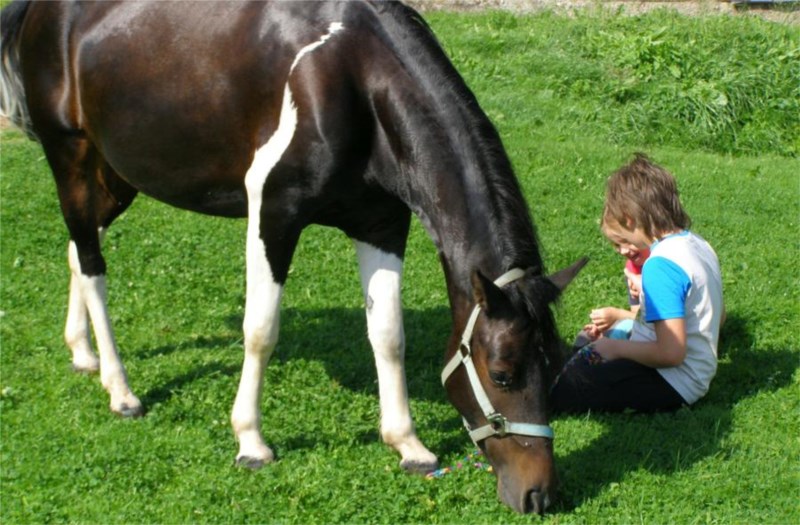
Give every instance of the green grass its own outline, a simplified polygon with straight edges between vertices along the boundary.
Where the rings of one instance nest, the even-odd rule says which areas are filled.
[[[544,13],[535,17],[516,17],[505,13],[449,18],[440,34],[456,65],[470,76],[474,86],[485,86],[490,99],[525,93],[523,104],[536,108],[511,107],[506,103],[493,116],[497,122],[519,111],[530,113],[535,123],[548,122],[556,113],[564,122],[558,133],[567,137],[587,129],[602,133],[604,139],[621,145],[642,142],[649,144],[673,145],[722,153],[735,153],[796,155],[800,153],[800,35],[796,27],[777,25],[755,17],[737,18],[718,16],[687,18],[667,10],[639,17],[624,17],[601,11],[569,20]]]
[[[570,19],[550,14],[522,17],[499,14],[461,15],[435,13],[428,16],[435,30],[500,130],[537,223],[548,266],[555,270],[586,254],[592,261],[565,295],[557,313],[562,336],[569,340],[595,305],[624,304],[620,260],[597,230],[605,177],[641,148],[676,175],[695,229],[712,243],[721,258],[729,320],[724,328],[719,372],[708,396],[693,408],[666,415],[593,415],[556,418],[556,458],[562,485],[559,502],[543,523],[800,523],[800,459],[799,292],[797,271],[800,207],[797,112],[771,113],[778,101],[798,102],[775,78],[796,73],[779,68],[780,56],[797,56],[798,30],[754,20],[712,17],[697,21],[661,12],[632,20],[605,14]],[[516,515],[497,500],[493,476],[469,468],[432,481],[400,472],[396,455],[379,441],[377,392],[353,250],[342,233],[317,227],[306,231],[297,250],[283,304],[281,342],[266,375],[264,434],[280,460],[256,473],[231,467],[236,448],[228,421],[241,363],[245,223],[189,214],[141,197],[114,225],[106,239],[111,313],[131,382],[149,412],[139,421],[112,417],[97,378],[72,374],[62,334],[67,292],[66,236],[50,174],[39,148],[16,132],[3,132],[0,149],[0,520],[4,523],[531,523],[540,519]],[[410,239],[404,285],[410,394],[420,437],[448,466],[474,449],[437,379],[450,323],[443,278],[434,248],[415,221]],[[689,117],[661,97],[662,91],[707,81],[722,71],[737,82],[751,81],[762,89],[735,109],[741,124],[718,126],[715,116]],[[613,96],[626,77],[635,83],[629,96]],[[742,139],[748,125],[768,140]],[[673,54],[682,70],[678,78],[671,72]],[[656,53],[648,71],[642,52]],[[689,35],[703,44],[692,54]]]

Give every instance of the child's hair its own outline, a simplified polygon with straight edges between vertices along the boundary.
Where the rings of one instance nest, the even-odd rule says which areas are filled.
[[[691,220],[681,204],[675,179],[667,170],[655,164],[643,153],[635,153],[632,161],[612,174],[607,183],[606,199],[602,222],[604,228],[615,223],[628,230],[638,227],[649,237],[654,238],[663,233],[690,228]]]

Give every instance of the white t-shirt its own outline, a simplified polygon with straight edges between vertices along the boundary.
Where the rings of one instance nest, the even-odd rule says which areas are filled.
[[[709,244],[699,236],[687,230],[667,237],[651,245],[651,254],[642,268],[642,288],[639,315],[631,334],[631,341],[656,341],[656,336],[653,322],[677,318],[684,318],[687,341],[687,353],[683,363],[676,367],[656,369],[689,405],[706,394],[717,369],[717,351],[721,318],[724,310],[720,266],[716,254]]]

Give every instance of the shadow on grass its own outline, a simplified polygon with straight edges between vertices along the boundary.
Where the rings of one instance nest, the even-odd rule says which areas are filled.
[[[241,367],[233,365],[226,365],[218,363],[207,363],[193,368],[186,372],[178,375],[169,380],[169,381],[149,390],[142,395],[140,399],[145,407],[145,412],[150,407],[167,402],[178,392],[185,386],[215,374],[233,375],[241,371]]]
[[[286,309],[282,311],[280,339],[271,366],[297,359],[314,360],[322,363],[328,376],[347,389],[373,395],[378,406],[378,388],[374,357],[367,335],[365,310],[353,308],[334,308],[316,310]],[[404,324],[406,339],[406,373],[410,400],[420,400],[450,405],[440,379],[446,346],[451,330],[451,313],[447,307],[425,310],[404,309]],[[454,407],[450,418],[436,422],[437,430],[442,430],[441,434],[452,435],[454,430],[458,437],[441,439],[425,443],[440,457],[460,451],[468,439],[466,434],[461,435],[462,423]],[[356,437],[358,443],[373,443],[380,440],[378,428]]]
[[[789,385],[793,374],[798,365],[796,352],[789,350],[753,350],[753,342],[744,319],[732,315],[728,320],[723,330],[720,346],[724,349],[717,373],[707,396],[693,407],[682,409],[675,413],[649,415],[643,414],[592,414],[587,416],[603,423],[606,428],[602,435],[584,448],[557,459],[562,489],[556,512],[569,512],[600,494],[614,483],[622,481],[628,473],[643,470],[659,474],[671,474],[689,469],[697,462],[720,453],[722,441],[731,430],[733,422],[732,410],[737,403],[760,392],[775,390]],[[588,417],[584,416],[559,417],[563,419]]]
[[[281,322],[279,342],[268,366],[273,371],[284,363],[295,360],[317,361],[324,366],[327,378],[352,391],[374,395],[378,406],[377,377],[374,358],[367,336],[366,316],[364,310],[355,308],[333,308],[314,310],[286,308],[281,311]],[[406,371],[410,399],[438,402],[449,404],[439,378],[444,362],[444,353],[450,330],[451,316],[449,309],[443,307],[429,310],[404,310],[404,320],[406,339]],[[144,392],[141,399],[146,408],[168,401],[175,393],[213,373],[221,373],[238,378],[241,370],[243,348],[241,338],[208,335],[137,351],[137,357],[145,361],[184,352],[215,353],[211,363],[199,364]],[[464,439],[446,439],[430,445],[441,455],[460,451],[467,437],[464,433]],[[462,428],[457,412],[453,409],[451,418],[437,423],[438,429],[448,432]],[[289,444],[289,448],[312,448],[319,445],[318,437],[311,438],[299,437]],[[235,333],[241,333],[242,315],[232,315],[224,320],[225,328]],[[380,440],[378,428],[355,437],[358,443],[370,443]],[[220,349],[226,349],[224,357],[218,353]],[[269,396],[269,390],[264,391],[264,400]]]
[[[721,341],[722,355],[717,375],[708,396],[693,407],[666,414],[599,414],[559,417],[563,420],[589,417],[605,425],[603,435],[581,449],[556,458],[562,488],[555,512],[568,512],[596,497],[610,486],[625,479],[628,473],[644,470],[660,474],[669,474],[689,469],[699,461],[720,453],[722,441],[731,430],[733,423],[732,409],[740,401],[761,392],[788,386],[797,366],[796,351],[753,349],[753,341],[745,319],[731,315],[724,328]],[[366,333],[364,310],[352,308],[305,310],[283,309],[280,340],[270,367],[277,367],[294,360],[315,361],[322,364],[328,377],[347,389],[369,395],[378,396],[374,361]],[[440,373],[451,321],[449,309],[405,310],[407,377],[411,399],[447,404],[445,392],[440,383]],[[199,365],[146,393],[142,399],[148,404],[166,401],[177,390],[207,374],[221,372],[238,377],[241,365],[240,350],[210,364]],[[468,438],[460,430],[461,422],[453,408],[452,416],[436,423],[442,437],[428,444],[441,457],[461,451]],[[202,337],[185,344],[169,345],[142,352],[145,358],[172,353],[190,347],[201,351],[242,345],[235,340],[218,337]],[[318,437],[298,436],[283,445],[292,449],[319,447]],[[355,435],[355,443],[372,443],[379,440],[378,428]],[[231,316],[225,323],[232,329],[242,326],[240,316]]]
[[[311,359],[321,361],[330,377],[351,390],[377,394],[375,362],[367,336],[366,316],[362,309],[330,309],[313,311],[292,309],[282,311],[280,340],[273,360],[280,362],[295,359]],[[444,390],[440,382],[440,373],[444,363],[444,354],[451,327],[450,311],[444,307],[436,309],[403,311],[406,339],[406,368],[409,391],[412,398],[436,401],[445,401]]]

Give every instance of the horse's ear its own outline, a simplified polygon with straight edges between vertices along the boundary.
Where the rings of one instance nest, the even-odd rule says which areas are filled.
[[[548,276],[548,278],[562,293],[579,272],[588,262],[588,257],[583,257],[568,267]]]
[[[489,279],[482,274],[479,270],[474,270],[471,276],[471,281],[473,289],[473,297],[476,304],[479,305],[486,315],[491,316],[496,314],[508,303],[508,299],[502,290]]]

